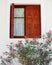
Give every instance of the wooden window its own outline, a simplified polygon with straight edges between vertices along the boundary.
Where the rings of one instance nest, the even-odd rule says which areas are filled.
[[[40,10],[40,5],[18,5],[12,4],[10,7],[10,38],[32,38],[41,37],[41,23]]]

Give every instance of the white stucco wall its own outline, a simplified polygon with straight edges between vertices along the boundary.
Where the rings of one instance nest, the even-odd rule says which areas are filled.
[[[5,45],[11,43],[9,42],[14,42],[15,43],[19,40],[23,40],[24,42],[24,39],[18,39],[20,38],[16,39],[10,39],[9,36],[10,30],[9,32],[10,28],[10,5],[11,3],[22,4],[41,4],[41,34],[45,34],[47,31],[52,30],[52,0],[0,0],[0,55],[2,55],[2,52],[8,49],[6,47]]]

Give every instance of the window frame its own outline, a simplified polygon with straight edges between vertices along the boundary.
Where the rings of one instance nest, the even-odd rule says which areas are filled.
[[[24,4],[26,5],[22,4],[16,4],[12,3],[10,6],[10,38],[29,38],[27,37],[26,36],[26,6],[38,6],[35,4]],[[24,22],[24,36],[14,36],[14,17],[13,18],[12,16],[14,16],[14,12],[14,8],[24,8],[25,12],[24,13],[25,17]],[[40,32],[39,36],[35,37],[36,38],[41,38],[41,8],[40,4],[38,4],[39,8],[39,15],[40,27]],[[11,21],[11,16],[12,18],[12,19]],[[33,36],[32,38],[34,38]]]
[[[14,5],[14,4],[13,2],[12,4],[11,7],[10,5],[10,38],[25,38],[26,32],[26,25],[25,27],[26,23],[25,25],[26,21],[25,18],[26,20],[25,16],[26,18],[25,11],[25,6],[23,5]],[[13,17],[13,21],[11,21],[11,17],[13,15],[14,16],[14,8],[24,8],[24,36],[14,36],[14,19],[15,17]],[[12,10],[13,8],[13,13],[11,10],[11,8],[13,4],[13,6]],[[11,16],[11,12],[12,14]],[[13,24],[13,25],[12,26],[12,24]],[[12,29],[13,29],[13,30],[12,31]]]

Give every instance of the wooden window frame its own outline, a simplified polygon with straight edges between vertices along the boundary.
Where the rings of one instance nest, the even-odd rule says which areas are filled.
[[[25,28],[26,26],[25,26],[25,22],[27,21],[25,20],[25,6],[24,5],[14,5],[14,3],[10,6],[10,38],[25,38],[25,35],[26,35],[26,28]],[[24,17],[23,18],[24,18],[24,36],[14,36],[14,18],[16,18],[16,17],[13,17],[13,21],[11,21],[11,16],[13,15],[14,16],[14,8],[24,8]],[[13,9],[13,12],[11,12],[11,7],[12,7],[12,5],[13,5],[14,8],[12,8]],[[12,14],[11,14],[12,13]],[[17,17],[18,18],[18,17]],[[21,18],[21,17],[20,17]],[[13,24],[13,25],[12,25]]]
[[[21,4],[17,5],[16,3],[16,6],[13,2],[10,7],[10,38],[26,38],[26,6],[37,6],[33,4],[34,5],[27,5],[29,4],[23,5]],[[24,16],[25,14],[24,19],[24,36],[14,36],[14,8],[24,8],[25,12],[24,10]],[[39,16],[40,22],[40,26],[41,24],[41,10],[40,13],[40,18]],[[40,32],[40,36],[36,37],[39,38],[41,37],[41,32]],[[41,25],[40,27],[40,31],[41,31]],[[40,6],[40,5],[39,4],[39,6]]]

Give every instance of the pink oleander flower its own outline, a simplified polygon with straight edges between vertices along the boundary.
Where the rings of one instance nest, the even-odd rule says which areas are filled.
[[[52,30],[49,30],[49,33],[52,33]]]
[[[10,57],[8,55],[5,60],[8,61],[10,60]]]
[[[0,56],[1,59],[3,57],[1,56]]]
[[[11,63],[6,64],[9,65],[11,65]]]
[[[36,42],[36,38],[35,40],[29,40],[29,42],[31,42],[35,43]]]
[[[12,54],[14,54],[14,49],[11,49],[10,52]]]
[[[16,43],[15,42],[14,47],[17,47],[15,46],[19,44]]]
[[[22,41],[18,41],[19,46],[21,43],[22,45]]]
[[[30,62],[32,63],[33,64],[34,64],[34,60]]]

